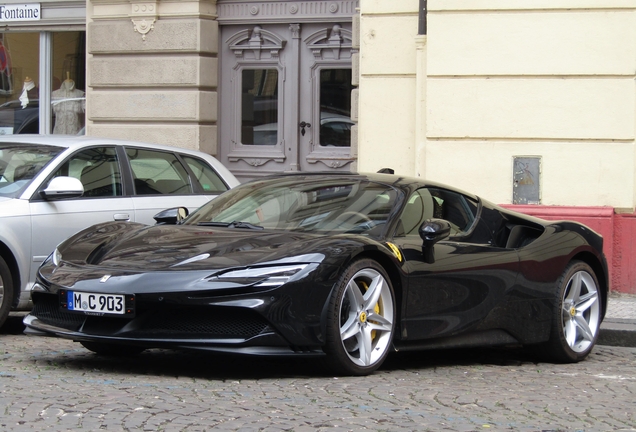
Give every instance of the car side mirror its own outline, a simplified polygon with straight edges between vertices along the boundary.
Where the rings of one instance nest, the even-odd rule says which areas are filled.
[[[167,224],[173,225],[180,224],[189,214],[188,208],[183,207],[177,207],[164,210],[160,212],[153,217],[158,225]]]
[[[39,193],[47,200],[57,199],[76,198],[82,196],[84,192],[84,189],[81,181],[74,177],[62,176],[58,176],[51,180],[46,188]]]
[[[449,237],[451,230],[451,225],[447,220],[432,218],[434,219],[428,219],[422,223],[419,229],[419,234],[423,241],[422,247],[424,256],[424,261],[430,264],[435,263],[434,252],[434,246],[436,243]]]

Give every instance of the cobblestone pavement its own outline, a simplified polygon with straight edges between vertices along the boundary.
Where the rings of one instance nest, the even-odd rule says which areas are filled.
[[[22,431],[26,430],[191,431],[217,430],[260,431],[330,431],[339,430],[408,431],[441,430],[464,431],[595,431],[636,430],[636,348],[597,346],[588,360],[574,365],[558,365],[538,362],[520,351],[492,350],[442,351],[393,355],[379,372],[367,377],[333,377],[315,361],[246,359],[158,350],[151,350],[133,358],[119,359],[97,357],[71,341],[22,335],[18,319],[12,318],[11,322],[0,330],[0,430]]]

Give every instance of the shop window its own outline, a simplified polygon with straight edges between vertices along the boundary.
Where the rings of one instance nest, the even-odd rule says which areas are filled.
[[[70,31],[68,32],[12,32],[0,33],[0,134],[51,133],[82,134],[85,122],[85,71],[86,67],[85,54],[85,31]],[[42,91],[50,95],[51,105],[42,103]],[[53,54],[49,60],[42,54],[49,51]],[[42,122],[40,118],[47,118],[51,121]],[[41,76],[42,70],[48,71],[45,76]],[[39,130],[43,122],[46,130]]]
[[[74,135],[82,133],[85,123],[85,32],[57,32],[52,34],[52,89],[51,96],[52,134],[67,134]]]
[[[40,79],[39,75],[40,59],[39,33],[2,33],[0,37],[0,134],[14,134],[39,133],[39,85]]]

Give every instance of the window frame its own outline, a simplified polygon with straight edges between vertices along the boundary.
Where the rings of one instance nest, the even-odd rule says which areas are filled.
[[[59,155],[48,163],[56,163],[55,170],[45,178],[30,199],[30,202],[47,201],[40,193],[47,188],[52,179],[56,177],[57,172],[67,163],[80,153],[93,149],[110,148],[114,149],[115,156],[117,159],[117,163],[119,170],[121,186],[121,195],[107,196],[101,196],[87,197],[83,195],[75,198],[69,198],[70,200],[91,199],[101,199],[130,197],[130,188],[128,185],[128,167],[122,161],[122,156],[119,150],[120,146],[112,144],[106,144],[102,145],[95,145],[78,148],[59,162],[58,159]]]
[[[459,192],[435,186],[426,186],[413,190],[406,198],[405,204],[399,219],[402,222],[402,218],[408,207],[409,202],[415,194],[419,194],[419,191],[425,190],[430,194],[432,199],[435,199],[434,191],[439,191],[445,194],[451,194],[457,197],[464,211],[472,215],[472,220],[468,220],[465,230],[460,230],[456,232],[452,232],[448,239],[455,241],[467,240],[472,234],[478,224],[479,219],[481,215],[482,205],[481,201],[475,197],[471,197]],[[408,233],[398,234],[396,231],[396,236],[400,237],[419,236],[419,227],[424,222],[420,220],[420,224]],[[434,212],[431,218],[438,218],[446,221],[457,227],[453,222],[445,217],[436,217]],[[467,202],[467,201],[473,202],[474,211]]]

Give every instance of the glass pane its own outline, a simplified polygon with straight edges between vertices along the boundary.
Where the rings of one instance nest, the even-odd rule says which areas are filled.
[[[84,189],[83,197],[91,197],[122,196],[122,183],[116,151],[114,147],[105,147],[103,148],[91,148],[77,153],[64,163],[51,178],[62,176],[68,176],[76,178],[82,182]]]
[[[208,164],[201,160],[196,158],[182,155],[183,158],[193,173],[203,189],[207,193],[220,193],[226,191],[228,188],[216,172]]]
[[[242,82],[241,143],[248,145],[276,145],[278,141],[278,71],[274,69],[261,69],[257,70],[242,70]]]
[[[85,118],[85,32],[57,32],[52,34],[52,56],[53,60],[52,69],[53,73],[52,82],[52,92],[51,97],[53,134],[80,134],[84,132]]]
[[[351,128],[353,124],[351,120],[351,95],[352,87],[351,82],[352,74],[351,69],[323,69],[320,73],[320,145],[325,146],[350,147],[351,143]]]
[[[39,33],[0,33],[0,134],[39,133]]]
[[[189,183],[187,173],[185,169],[178,160],[175,155],[171,153],[131,148],[127,148],[126,151],[130,161],[131,168],[133,172],[135,191],[137,195],[165,194],[192,194],[192,189]]]
[[[386,185],[352,179],[341,180],[308,176],[295,176],[284,180],[280,179],[272,180],[263,179],[249,184],[244,184],[228,191],[203,206],[188,219],[187,224],[225,223],[229,224],[235,221],[245,222],[268,229],[293,230],[297,231],[330,233],[345,232],[377,236],[385,230],[388,218],[402,192]]]
[[[18,196],[31,182],[34,177],[55,157],[64,149],[57,147],[41,145],[29,145],[5,142],[0,144],[0,196],[13,198]]]

